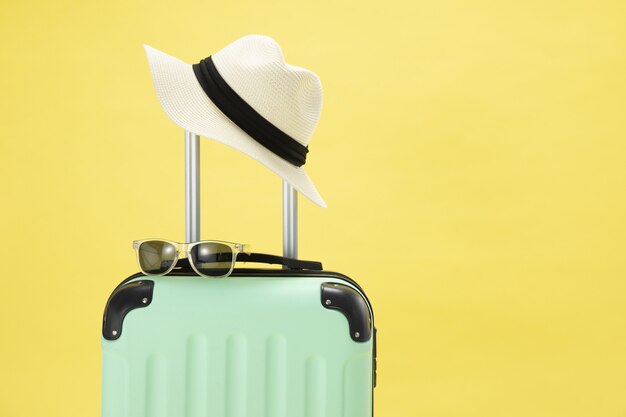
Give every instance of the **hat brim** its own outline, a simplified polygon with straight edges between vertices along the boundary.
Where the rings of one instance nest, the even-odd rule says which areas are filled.
[[[202,89],[196,78],[191,65],[144,44],[154,85],[158,99],[165,112],[174,123],[184,129],[231,147],[245,154],[259,162],[284,179],[298,191],[317,205],[325,208],[326,204],[303,168],[294,166],[276,155],[253,139],[220,111],[208,97]]]

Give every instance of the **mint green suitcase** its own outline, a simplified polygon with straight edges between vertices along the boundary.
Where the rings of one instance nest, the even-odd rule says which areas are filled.
[[[375,333],[372,308],[362,289],[352,280],[341,274],[312,269],[237,269],[225,279],[209,279],[197,276],[183,259],[168,276],[152,277],[136,274],[123,281],[112,293],[105,308],[102,338],[102,417],[369,417],[373,415],[373,391],[376,376]],[[197,136],[187,133],[187,241],[198,240],[198,203]],[[296,250],[296,195],[289,185],[284,185],[284,223],[286,263],[293,266]]]

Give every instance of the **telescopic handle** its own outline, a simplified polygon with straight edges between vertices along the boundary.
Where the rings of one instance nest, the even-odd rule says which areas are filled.
[[[283,194],[283,257],[297,259],[298,253],[297,207],[297,192],[287,181],[283,180],[283,186],[282,190]]]
[[[189,131],[185,130],[185,230],[186,242],[196,242],[200,240],[200,172],[199,163],[200,141],[198,135]]]
[[[189,131],[185,130],[185,230],[186,242],[196,242],[200,240],[200,140],[199,135]],[[297,191],[284,179],[282,188],[283,198],[283,256],[287,258],[297,259],[298,251],[297,208]]]

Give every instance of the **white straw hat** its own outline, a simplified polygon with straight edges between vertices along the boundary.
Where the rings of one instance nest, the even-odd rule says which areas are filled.
[[[320,117],[322,101],[322,87],[318,76],[311,71],[286,63],[279,45],[268,36],[248,35],[233,42],[218,52],[194,65],[189,64],[146,45],[145,47],[157,96],[161,105],[172,121],[182,128],[232,147],[258,161],[284,179],[305,196],[321,207],[327,206],[302,167],[308,151],[308,144]]]

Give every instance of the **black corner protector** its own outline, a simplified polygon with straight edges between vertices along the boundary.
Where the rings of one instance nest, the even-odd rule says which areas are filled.
[[[103,320],[103,337],[108,340],[116,340],[121,336],[123,320],[128,313],[134,309],[146,307],[151,304],[153,295],[154,282],[150,280],[137,280],[124,285],[116,289],[109,298],[106,305]]]
[[[351,287],[346,285],[334,283],[323,283],[321,286],[321,303],[324,308],[338,310],[344,314],[348,321],[351,339],[357,342],[365,342],[370,340],[372,331],[372,321],[369,308],[366,300],[358,291]]]

